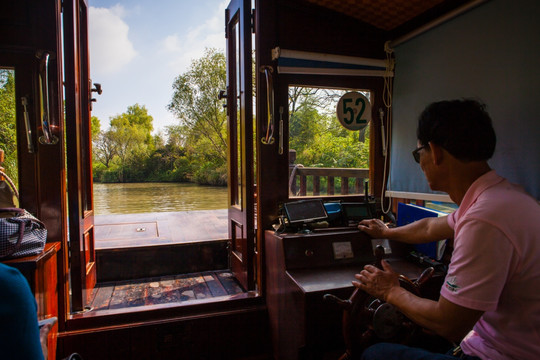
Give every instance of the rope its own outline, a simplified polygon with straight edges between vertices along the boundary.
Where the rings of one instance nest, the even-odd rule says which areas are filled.
[[[394,71],[395,60],[392,56],[393,50],[390,46],[390,42],[388,41],[384,44],[384,48],[386,55],[386,67],[384,79],[383,100],[386,110],[386,148],[383,155],[384,157],[384,168],[382,185],[381,196],[381,208],[383,213],[386,214],[391,210],[392,201],[389,201],[388,208],[385,208],[384,203],[384,197],[386,182],[390,180],[390,174],[387,174],[387,169],[389,166],[389,158],[387,149],[389,148],[392,122],[392,106],[393,98],[392,100],[393,86],[393,78],[390,74]]]

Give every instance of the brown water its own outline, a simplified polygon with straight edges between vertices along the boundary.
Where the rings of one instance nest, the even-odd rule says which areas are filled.
[[[119,214],[128,214],[152,212],[170,212],[196,210],[214,210],[227,208],[227,187],[203,186],[190,183],[134,183],[110,184],[94,183],[94,207],[96,215]]]

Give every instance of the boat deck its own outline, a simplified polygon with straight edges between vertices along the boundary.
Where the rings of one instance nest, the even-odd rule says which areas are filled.
[[[153,305],[179,303],[208,300],[213,298],[236,295],[244,292],[230,271],[213,271],[208,272],[149,278],[128,281],[108,282],[99,284],[94,288],[90,305],[91,311],[100,311]]]
[[[226,252],[220,252],[223,241],[228,240],[227,217],[227,209],[174,212],[102,215],[96,215],[94,219],[95,231],[95,247],[98,265],[98,283],[92,293],[92,299],[89,305],[93,311],[103,311],[164,304],[187,303],[209,300],[221,297],[230,297],[244,292],[233,275],[226,267]],[[211,255],[211,261],[203,261],[206,253]],[[145,274],[156,274],[151,277],[142,278]],[[125,266],[125,264],[137,264],[137,266]],[[215,245],[209,246],[207,241]],[[198,265],[191,264],[194,260]],[[157,258],[162,260],[156,263]]]
[[[95,215],[95,250],[128,248],[144,246],[181,244],[217,240],[224,240],[228,238],[227,217],[227,209],[205,210],[174,212],[101,215]]]

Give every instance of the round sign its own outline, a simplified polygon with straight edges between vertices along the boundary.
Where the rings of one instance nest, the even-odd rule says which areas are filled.
[[[341,97],[337,105],[337,116],[342,126],[350,130],[361,130],[365,128],[371,119],[371,105],[366,96],[358,92],[348,92]]]

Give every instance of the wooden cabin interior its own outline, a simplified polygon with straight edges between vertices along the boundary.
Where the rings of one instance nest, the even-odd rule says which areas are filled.
[[[371,215],[391,222],[399,202],[422,204],[429,201],[451,202],[444,194],[433,194],[409,153],[416,147],[416,120],[423,108],[433,101],[457,98],[478,98],[487,104],[498,136],[497,151],[490,163],[499,173],[540,199],[540,139],[538,88],[540,76],[534,60],[539,57],[540,5],[536,0],[386,0],[231,0],[225,12],[224,35],[227,42],[227,88],[224,96],[227,106],[229,146],[229,205],[227,213],[228,238],[199,242],[188,250],[184,244],[96,251],[93,207],[90,129],[91,105],[98,89],[92,81],[88,63],[87,0],[2,0],[0,15],[0,67],[14,70],[16,82],[16,110],[20,205],[45,222],[49,233],[45,250],[40,256],[3,261],[19,268],[28,279],[38,303],[38,318],[59,317],[49,336],[49,359],[62,359],[75,352],[87,359],[337,359],[345,352],[341,308],[323,298],[326,293],[346,300],[352,293],[353,274],[376,259],[372,241],[347,224],[305,233],[275,231],[282,204],[299,200],[319,199],[368,205]],[[320,170],[294,166],[294,154],[289,147],[289,94],[292,86],[363,91],[369,94],[369,169]],[[177,297],[168,302],[99,308],[95,295],[109,283],[151,277],[149,288],[180,282],[188,283],[192,292],[202,281],[214,294],[183,302]],[[391,259],[398,270],[411,279],[418,278],[424,266],[409,258],[410,249],[387,243],[392,249]],[[341,188],[305,192],[306,177],[315,183],[326,175],[328,182],[341,179]],[[440,274],[433,277],[427,296],[437,296]],[[291,176],[299,190],[291,192]],[[346,186],[349,178],[359,179],[354,185]],[[197,219],[202,227],[207,219]]]

